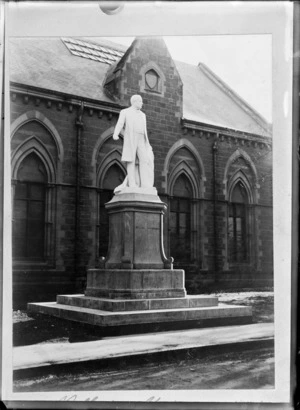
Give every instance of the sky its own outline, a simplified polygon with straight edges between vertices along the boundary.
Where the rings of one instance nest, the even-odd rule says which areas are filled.
[[[269,122],[272,122],[272,35],[242,35],[198,36],[177,36],[163,37],[173,58],[173,59],[196,65],[200,62],[204,63],[250,105]],[[109,40],[122,44],[130,45],[134,38],[132,37],[110,37]]]

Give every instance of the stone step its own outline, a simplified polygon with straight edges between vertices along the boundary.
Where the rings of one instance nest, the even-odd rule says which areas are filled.
[[[66,319],[106,328],[112,326],[125,326],[137,324],[147,324],[191,321],[191,323],[197,321],[202,321],[201,326],[205,325],[203,322],[213,321],[214,324],[216,319],[220,319],[220,325],[224,325],[224,319],[235,318],[243,318],[243,323],[250,323],[252,320],[252,307],[220,304],[218,306],[210,307],[202,307],[175,309],[162,309],[134,311],[112,312],[67,305],[59,304],[55,302],[49,302],[47,303],[28,303],[28,309],[29,313],[39,313],[46,314]]]
[[[205,295],[201,295],[189,296],[181,298],[146,299],[114,299],[91,297],[80,294],[76,295],[72,294],[73,295],[57,295],[57,303],[67,305],[93,309],[116,312],[121,311],[133,311],[150,310],[167,309],[190,308],[200,307],[217,306],[218,304],[218,298],[213,296]]]

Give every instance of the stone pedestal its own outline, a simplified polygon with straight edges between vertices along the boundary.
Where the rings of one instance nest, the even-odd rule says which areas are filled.
[[[110,202],[105,205],[109,216],[109,247],[105,265],[105,269],[172,269],[173,258],[166,258],[163,246],[163,216],[166,211],[166,206],[154,192],[148,189],[144,194],[140,188],[132,189],[128,192],[129,188],[121,193],[116,194]]]
[[[218,304],[218,297],[202,295],[187,296],[184,285],[184,270],[174,270],[172,264],[173,260],[165,256],[163,245],[163,218],[167,206],[159,199],[155,188],[144,190],[140,188],[134,189],[125,188],[121,193],[116,194],[110,202],[106,204],[109,216],[109,248],[107,257],[103,260],[101,269],[89,269],[87,273],[87,286],[84,295],[57,295],[57,302],[49,303],[28,303],[28,311],[35,313],[43,313],[100,327],[111,332],[127,329],[129,333],[137,330],[146,331],[160,324],[159,330],[168,329],[171,323],[176,328],[181,328],[250,323],[252,319],[251,307],[222,305]]]
[[[127,188],[116,194],[111,201],[105,205],[109,216],[109,244],[107,257],[102,261],[103,269],[90,269],[87,274],[87,287],[85,292],[86,296],[113,298],[143,299],[185,297],[186,293],[184,286],[184,270],[173,270],[173,258],[167,258],[164,251],[163,240],[163,217],[167,208],[157,195],[156,188],[144,190],[140,188]]]

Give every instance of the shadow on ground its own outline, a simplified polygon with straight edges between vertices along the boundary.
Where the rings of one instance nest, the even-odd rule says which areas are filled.
[[[13,347],[42,343],[60,343],[64,342],[75,343],[81,341],[89,341],[98,340],[103,337],[99,334],[93,334],[93,330],[88,328],[82,324],[60,319],[58,318],[45,315],[37,315],[34,317],[28,317],[25,312],[15,312],[15,317],[22,314],[24,320],[19,320],[15,318],[13,326]]]

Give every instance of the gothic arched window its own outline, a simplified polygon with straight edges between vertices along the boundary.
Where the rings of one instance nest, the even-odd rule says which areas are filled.
[[[184,174],[180,174],[176,180],[173,187],[172,197],[170,201],[170,217],[169,221],[170,237],[170,253],[173,258],[174,256],[174,262],[190,262],[191,258],[191,200],[193,196],[192,186],[188,178]]]
[[[108,250],[109,228],[109,224],[108,215],[105,206],[105,204],[111,200],[114,194],[113,192],[115,188],[123,182],[125,176],[123,171],[120,166],[115,163],[108,168],[102,181],[102,185],[100,188],[99,213],[99,256],[105,258]]]
[[[47,173],[44,165],[40,158],[35,153],[31,153],[23,160],[19,167],[17,174],[17,179],[15,182],[13,230],[13,255],[15,259],[30,260],[43,260],[45,256],[45,226],[46,204]]]
[[[248,205],[249,201],[247,192],[244,184],[239,180],[235,185],[231,193],[229,206],[228,229],[229,262],[234,263],[240,263],[247,262],[249,258],[248,228]]]

